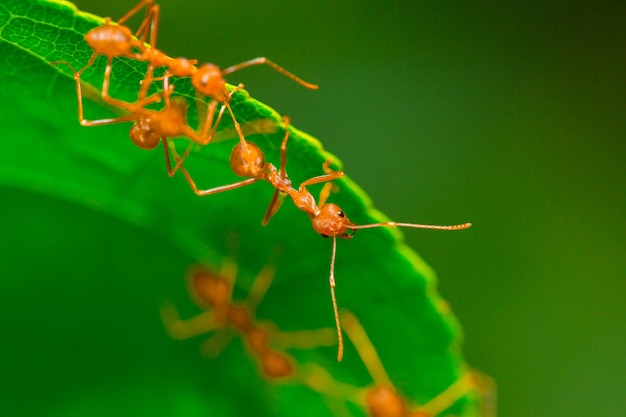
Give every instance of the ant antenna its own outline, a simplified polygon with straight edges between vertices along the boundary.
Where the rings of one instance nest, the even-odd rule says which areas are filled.
[[[372,228],[381,227],[401,227],[418,228],[425,229],[448,230],[460,230],[469,228],[473,224],[467,223],[456,225],[445,226],[433,225],[416,224],[406,223],[401,223],[390,221],[391,222],[386,222],[364,225],[352,225],[348,226],[348,229],[352,230]]]
[[[336,254],[336,236],[333,236],[333,246],[331,259],[330,276],[329,280],[330,284],[331,296],[333,307],[338,339],[338,350],[337,361],[341,363],[343,356],[343,339],[341,325],[339,317],[337,302],[336,303],[335,288],[336,284],[334,274],[334,269]]]

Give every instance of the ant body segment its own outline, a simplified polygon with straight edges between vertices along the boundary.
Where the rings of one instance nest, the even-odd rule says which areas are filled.
[[[275,274],[275,267],[267,264],[257,276],[246,300],[238,302],[232,300],[232,294],[237,273],[234,261],[224,263],[221,274],[215,274],[202,267],[197,267],[191,270],[188,276],[188,288],[194,302],[206,311],[187,320],[181,320],[174,306],[170,304],[164,305],[161,311],[161,317],[167,332],[175,339],[181,340],[214,331],[214,335],[203,343],[203,352],[209,356],[215,356],[227,345],[235,332],[244,339],[250,352],[260,363],[263,373],[269,379],[276,380],[295,376],[294,360],[284,352],[273,347],[308,349],[319,346],[330,346],[336,343],[334,331],[330,329],[323,329],[291,332],[287,333],[278,330],[270,322],[258,322],[255,317],[256,308],[269,288]]]
[[[165,155],[165,159],[168,176],[172,177],[181,166],[181,161],[172,169],[169,154],[168,139],[180,137],[189,139],[193,142],[201,144],[205,143],[208,132],[206,128],[201,133],[191,128],[187,122],[187,113],[188,105],[185,99],[181,97],[172,97],[174,86],[169,84],[169,76],[163,77],[163,91],[152,95],[142,100],[143,106],[163,100],[164,104],[162,109],[156,110],[145,107],[137,107],[135,103],[129,103],[102,95],[104,101],[125,110],[130,113],[118,117],[94,120],[85,120],[82,99],[82,88],[80,76],[80,72],[74,70],[70,63],[63,61],[58,61],[53,64],[66,64],[74,73],[78,98],[78,111],[80,124],[84,126],[98,126],[126,122],[134,122],[130,130],[129,135],[133,143],[140,148],[146,150],[155,149],[162,141]],[[230,92],[231,96],[244,86],[237,86]]]
[[[341,315],[345,331],[358,353],[374,382],[371,386],[364,388],[359,388],[335,381],[326,370],[316,365],[308,365],[310,370],[307,382],[312,389],[329,396],[344,398],[364,408],[371,417],[434,417],[440,415],[448,409],[457,401],[471,392],[479,390],[478,376],[474,371],[463,374],[443,391],[429,401],[420,406],[412,405],[396,391],[374,347],[360,323],[352,313],[344,310]]]
[[[156,48],[160,11],[160,6],[155,4],[153,0],[142,0],[114,24],[107,16],[103,25],[90,30],[85,36],[85,40],[93,50],[92,55],[85,66],[78,71],[74,70],[74,78],[78,81],[85,70],[93,65],[98,56],[103,55],[107,57],[101,95],[107,103],[134,113],[147,105],[158,101],[158,95],[148,97],[148,90],[153,81],[171,76],[182,77],[190,77],[191,83],[199,96],[205,96],[211,98],[204,121],[200,123],[201,136],[198,142],[202,145],[208,144],[213,137],[225,110],[228,109],[238,134],[242,142],[245,140],[229,103],[233,93],[226,88],[225,76],[248,67],[258,65],[266,65],[309,89],[318,89],[317,85],[305,81],[265,57],[259,57],[222,69],[215,64],[207,63],[198,67],[196,59],[172,58]],[[148,68],[140,87],[137,99],[134,103],[124,102],[110,97],[109,92],[112,69],[112,61],[113,57],[124,57],[148,63]],[[131,29],[123,24],[143,8],[147,10],[138,30],[133,33]],[[83,116],[82,90],[77,89],[79,112],[79,122],[84,126],[103,124],[98,121],[86,121]],[[165,66],[167,71],[163,77],[153,77],[154,68]],[[214,123],[213,120],[219,104],[223,104]],[[64,61],[59,61],[52,64],[64,63],[70,65]],[[234,89],[244,88],[243,83]]]
[[[158,29],[158,23],[160,11],[160,6],[154,4],[154,0],[142,0],[114,24],[109,17],[105,18],[104,24],[90,30],[85,36],[85,40],[94,51],[85,66],[79,70],[74,72],[74,78],[79,79],[83,72],[93,65],[98,56],[103,55],[107,57],[107,61],[102,88],[102,97],[111,104],[109,100],[109,90],[112,68],[112,58],[117,57],[125,57],[137,60],[142,60],[144,43],[148,41],[152,44],[156,44]],[[139,28],[135,33],[128,27],[122,24],[139,12],[142,8],[146,8],[146,14]],[[133,108],[137,108],[147,104],[143,101],[145,95],[139,97]],[[82,95],[78,95],[79,107],[82,107]]]
[[[177,166],[181,166],[181,170],[194,192],[200,196],[204,196],[240,188],[262,180],[271,184],[275,190],[263,220],[263,225],[267,225],[280,206],[281,201],[278,197],[281,193],[289,196],[297,208],[305,212],[311,220],[314,231],[325,238],[332,237],[333,241],[329,278],[333,308],[339,343],[337,361],[341,361],[343,354],[343,340],[335,293],[335,282],[334,269],[336,254],[337,238],[351,239],[357,230],[380,227],[401,227],[446,230],[459,230],[469,228],[471,223],[448,226],[444,226],[391,222],[385,222],[363,225],[357,225],[351,222],[341,208],[335,204],[326,203],[332,185],[329,182],[343,177],[344,173],[340,171],[333,171],[329,169],[330,160],[323,164],[325,174],[305,180],[296,190],[292,185],[286,171],[286,151],[289,134],[288,126],[290,122],[289,118],[285,117],[285,135],[282,142],[280,151],[281,159],[279,168],[266,161],[263,151],[256,145],[249,142],[239,143],[233,148],[230,158],[230,166],[234,173],[247,179],[234,183],[205,190],[199,190],[186,169],[181,164],[187,154],[177,159]],[[320,183],[326,183],[320,194],[319,203],[316,203],[314,196],[305,187]]]

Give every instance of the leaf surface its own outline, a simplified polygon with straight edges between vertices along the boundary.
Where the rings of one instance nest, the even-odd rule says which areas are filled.
[[[345,406],[314,393],[297,382],[274,383],[263,380],[240,341],[232,342],[218,358],[209,360],[199,355],[200,338],[179,342],[167,338],[158,317],[159,301],[171,299],[186,318],[198,312],[184,290],[185,269],[196,262],[218,268],[228,259],[235,259],[239,266],[235,298],[243,298],[259,271],[279,248],[275,281],[257,310],[259,317],[289,331],[333,326],[328,280],[332,242],[313,233],[308,217],[287,200],[267,228],[259,224],[273,191],[265,182],[209,197],[195,197],[182,177],[167,178],[162,151],[138,150],[128,138],[129,123],[92,127],[79,127],[72,70],[62,65],[52,66],[49,62],[63,60],[80,69],[92,55],[83,34],[102,23],[101,18],[78,12],[67,2],[9,0],[0,5],[0,59],[4,161],[0,168],[0,182],[4,196],[1,214],[6,221],[2,241],[2,316],[9,319],[2,357],[14,359],[3,374],[6,415],[111,415],[122,409],[124,415],[323,415]],[[465,368],[460,351],[460,328],[446,304],[436,292],[434,274],[403,242],[397,229],[361,230],[352,241],[339,241],[336,269],[338,303],[360,317],[398,391],[415,403],[425,403],[451,384]],[[265,151],[267,160],[279,164],[279,146],[284,134],[279,114],[242,91],[234,95],[233,108],[248,137]],[[225,117],[216,142],[193,152],[186,164],[200,187],[207,188],[237,181],[228,164],[229,153],[236,142],[231,120]],[[291,127],[286,167],[294,185],[322,173],[322,163],[330,158],[337,169],[341,163],[310,136]],[[334,347],[291,352],[301,363],[315,362],[344,382],[366,387],[372,381],[349,342],[343,363],[336,364]],[[347,176],[331,196],[357,225],[387,220]],[[125,59],[114,59],[111,95],[132,101],[146,65]],[[97,99],[106,60],[101,57],[82,77],[91,98]],[[179,79],[175,91],[190,101],[190,123],[194,125],[205,104],[194,95],[187,79]],[[115,117],[115,109],[86,101],[87,118]],[[475,415],[476,400],[470,395],[449,411],[457,415]],[[317,197],[320,186],[310,188]]]

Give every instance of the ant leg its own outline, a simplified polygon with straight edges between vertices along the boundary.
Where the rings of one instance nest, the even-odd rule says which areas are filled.
[[[344,176],[344,171],[334,171],[329,168],[331,162],[330,160],[326,160],[323,165],[323,169],[326,174],[320,176],[314,177],[301,183],[299,188],[301,191],[308,186],[316,184],[335,180],[340,178]],[[324,190],[322,190],[321,198],[325,194]],[[325,195],[324,201],[329,196]],[[320,206],[324,205],[320,201]]]
[[[147,87],[144,94],[143,84],[139,91],[137,102],[131,103],[116,99],[110,96],[109,92],[111,75],[112,75],[112,57],[108,57],[107,66],[105,67],[105,71],[101,95],[102,99],[109,104],[126,110],[132,113],[136,113],[140,108],[152,103],[160,102],[162,95],[167,95],[167,91],[165,88],[163,93],[156,93],[149,97],[145,97],[147,91]]]
[[[132,114],[113,118],[94,120],[86,120],[84,117],[83,97],[81,80],[80,76],[88,67],[92,66],[99,53],[94,52],[88,62],[84,67],[77,71],[73,67],[68,61],[54,61],[50,63],[53,65],[63,64],[69,67],[74,72],[73,76],[76,82],[76,86],[78,109],[78,117],[79,123],[83,126],[97,126],[111,124],[136,120],[137,116]]]
[[[146,23],[151,16],[151,10],[154,6],[154,0],[142,0],[130,10],[123,16],[116,21],[120,25],[122,24],[139,12],[142,8],[146,7],[146,15],[143,20],[139,30],[134,34],[137,38],[140,32],[145,32],[145,27]],[[147,39],[139,37],[144,41]]]
[[[323,207],[325,205],[328,198],[330,194],[334,187],[334,184],[330,183],[326,183],[323,187],[320,193],[320,196],[318,201],[318,205],[319,207]]]
[[[179,169],[181,170],[187,181],[195,194],[199,196],[203,196],[210,195],[232,190],[246,186],[258,181],[258,178],[251,178],[231,184],[217,187],[210,189],[203,190],[199,190],[196,185],[191,176],[185,168],[181,165]]]
[[[236,92],[244,88],[244,84],[240,84],[228,93],[227,98],[220,109],[217,117],[215,121],[213,119],[219,102],[215,100],[211,101],[207,108],[206,116],[201,118],[202,122],[198,126],[197,132],[190,128],[185,128],[185,135],[202,145],[207,145],[213,138],[222,119],[225,110],[228,109],[233,120],[234,127],[245,149],[247,149],[247,147],[243,133],[229,104],[232,97]]]
[[[155,79],[153,76],[154,70],[154,66],[150,63],[147,68],[146,73],[143,80],[140,81],[140,89],[138,93],[137,100],[136,102],[137,106],[144,106],[148,103],[145,103],[146,97],[148,95],[148,91],[150,87]],[[158,96],[158,93],[154,94]]]
[[[135,35],[145,42],[148,37],[149,32],[149,43],[154,48],[156,47],[160,14],[160,5],[151,5],[148,9],[146,16],[142,22],[140,27]],[[143,100],[146,96],[153,80],[154,67],[152,63],[149,63],[144,79],[141,84],[140,90],[138,96],[138,101]],[[152,0],[148,0],[148,4],[152,4]]]
[[[85,120],[84,115],[83,98],[82,87],[79,73],[76,73],[74,77],[76,82],[76,86],[78,101],[78,113],[79,123],[83,126],[97,126],[137,120],[137,115],[133,114],[113,118],[94,120]]]
[[[215,324],[213,311],[208,310],[196,316],[186,320],[181,320],[178,311],[172,303],[167,302],[162,305],[160,312],[161,319],[168,334],[173,338],[179,340],[183,340],[215,330],[217,327]]]
[[[147,10],[146,15],[135,35],[137,37],[144,42],[148,42],[152,47],[156,47],[157,38],[160,15],[160,5],[151,5]],[[147,1],[151,4],[152,0]]]
[[[182,162],[188,155],[192,148],[193,144],[189,146],[181,158],[177,158],[175,149],[170,141],[166,147],[164,143],[164,147],[166,154],[166,160],[168,171],[168,175],[173,176],[177,170],[181,170],[192,190],[197,196],[204,196],[240,188],[256,182],[259,178],[250,178],[236,183],[205,190],[199,190],[191,176],[187,170],[183,165]],[[166,148],[169,147],[177,163],[173,170],[169,164],[169,155]]]
[[[182,157],[178,156],[175,146],[173,142],[166,139],[167,138],[162,138],[162,143],[164,151],[167,172],[169,177],[172,178],[178,170],[182,168],[183,162],[189,154],[193,147],[193,143],[189,144]],[[171,160],[169,154],[170,150],[173,155],[176,164],[173,169],[171,166]]]
[[[276,274],[276,267],[274,263],[268,263],[260,271],[251,287],[246,300],[246,304],[251,312],[254,312],[266,294]]]
[[[203,355],[207,357],[214,358],[218,356],[229,344],[233,337],[233,333],[224,329],[220,329],[217,333],[203,342],[200,349]]]
[[[215,134],[225,111],[225,104],[228,103],[229,104],[234,94],[245,87],[243,83],[238,85],[230,91],[227,97],[226,103],[222,104],[222,106],[214,123],[212,120],[213,114],[211,118],[206,120],[203,135],[207,143],[211,141]],[[230,106],[228,106],[232,117],[233,117],[234,125],[241,140],[243,134],[239,125],[232,115],[232,110],[230,110]],[[212,128],[210,134],[206,137],[206,132],[209,120],[212,124]]]
[[[277,212],[282,205],[284,198],[284,194],[281,194],[277,188],[273,194],[261,224],[266,227],[269,223],[269,222]]]
[[[341,317],[347,334],[358,353],[361,359],[377,386],[385,385],[392,386],[391,382],[373,345],[362,326],[354,314],[346,310],[342,310]]]
[[[301,183],[299,189],[302,190],[308,186],[316,184],[335,180],[344,176],[344,174],[341,170],[336,172],[333,172],[312,178]]]
[[[207,106],[207,112],[206,116],[202,119],[201,124],[197,127],[202,132],[198,137],[196,132],[194,132],[194,136],[196,136],[196,141],[202,145],[206,145],[210,142],[213,137],[216,128],[224,113],[226,108],[223,104],[221,108],[218,115],[218,119],[214,124],[213,120],[218,103],[218,102],[214,100]]]
[[[497,388],[493,379],[487,375],[475,370],[471,371],[476,389],[479,394],[479,404],[482,417],[496,417],[497,413]]]
[[[288,127],[289,129],[290,118],[284,115],[283,120],[285,124],[285,135],[281,144],[280,155],[281,160],[279,172],[284,176],[286,172],[286,155],[287,143],[289,136],[289,132]]]
[[[204,196],[232,190],[249,185],[259,180],[258,178],[250,178],[231,184],[204,190],[199,190],[191,176],[187,170],[183,165],[182,162],[188,155],[191,150],[193,144],[190,144],[183,156],[179,159],[176,158],[175,148],[171,145],[170,150],[174,153],[177,164],[174,169],[168,168],[168,175],[171,170],[173,176],[176,171],[180,169],[191,188],[194,193],[199,196]],[[165,161],[169,161],[169,156],[167,156]]]
[[[287,116],[283,116],[283,120],[285,124],[285,134],[283,140],[281,144],[280,153],[280,159],[279,176],[283,178],[287,177],[286,170],[286,155],[287,143],[289,136],[289,132],[288,127],[291,119]],[[282,204],[283,200],[281,197],[279,200],[280,193],[278,189],[276,189],[271,199],[263,219],[261,225],[266,226],[279,209]]]
[[[259,57],[237,64],[222,70],[223,75],[225,76],[228,74],[235,72],[244,68],[256,65],[267,65],[275,70],[291,79],[305,87],[310,89],[317,90],[319,86],[305,81],[288,71],[283,68],[277,64],[271,61],[265,57]]]
[[[366,389],[360,388],[344,383],[337,381],[330,375],[326,369],[314,364],[307,364],[302,367],[300,376],[304,383],[313,390],[321,394],[332,398],[336,398],[349,401],[355,404],[362,404],[365,396]]]
[[[227,108],[230,114],[233,121],[234,126],[237,132],[239,138],[241,142],[244,154],[247,154],[248,152],[247,142],[246,141],[240,126],[228,101],[222,104]]]
[[[436,416],[443,412],[450,407],[457,401],[470,392],[477,388],[473,380],[473,376],[471,372],[468,372],[460,377],[442,392],[422,406],[418,408],[418,412],[422,412],[429,416]]]
[[[223,296],[223,300],[221,300],[221,304],[226,305],[232,304],[232,292],[235,286],[236,281],[238,273],[238,265],[235,258],[228,257],[224,261],[221,267],[220,272],[220,277],[226,282],[228,290]]]

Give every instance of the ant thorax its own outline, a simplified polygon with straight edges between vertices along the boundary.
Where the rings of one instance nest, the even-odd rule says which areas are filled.
[[[171,105],[165,108],[160,112],[156,113],[151,124],[151,129],[165,137],[174,137],[179,136],[183,133],[183,129],[187,124],[186,114],[187,110],[187,102],[182,98],[176,97],[171,100]]]
[[[293,189],[291,181],[285,172],[280,172],[273,164],[269,164],[266,171],[265,175],[265,179],[277,190],[284,193],[288,193]]]
[[[314,197],[306,188],[298,190],[291,188],[286,191],[292,199],[295,206],[300,210],[304,211],[308,215],[310,219],[314,222],[320,212]]]

